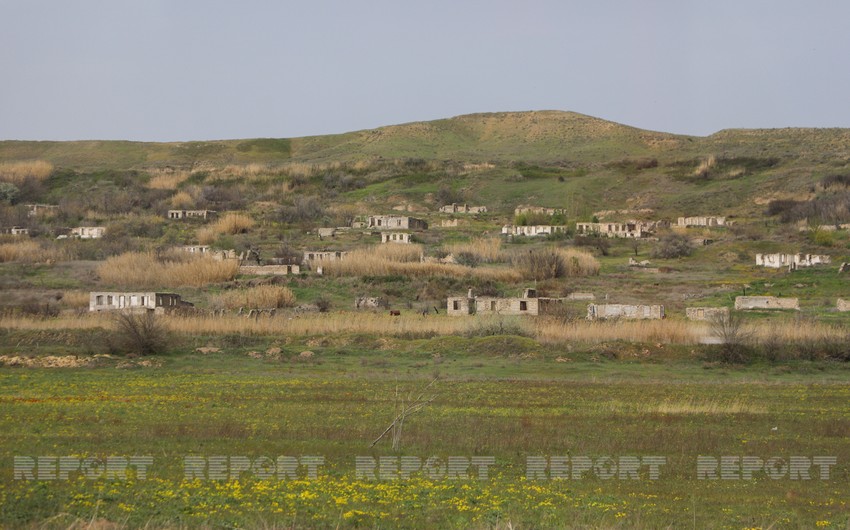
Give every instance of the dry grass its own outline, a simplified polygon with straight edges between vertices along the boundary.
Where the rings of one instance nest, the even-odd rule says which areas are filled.
[[[456,256],[461,253],[467,253],[476,257],[480,262],[487,263],[494,263],[504,261],[506,256],[502,251],[502,242],[501,238],[491,237],[493,238],[481,238],[473,239],[465,243],[455,243],[442,246],[444,251]]]
[[[160,169],[152,169],[147,171],[151,177],[146,186],[152,189],[173,190],[177,189],[177,187],[191,176],[191,172],[186,170]]]
[[[44,263],[48,263],[60,261],[67,261],[73,258],[71,250],[62,246],[52,243],[41,243],[34,241],[21,241],[16,242],[0,244],[0,262]]]
[[[237,213],[229,213],[210,225],[199,229],[197,233],[198,240],[202,244],[208,244],[212,243],[221,235],[232,235],[246,232],[255,226],[255,221],[250,217],[246,215]]]
[[[704,177],[708,175],[713,167],[716,165],[716,158],[714,155],[710,155],[707,159],[701,161],[694,173],[695,176],[700,177]]]
[[[462,278],[476,277],[508,282],[520,281],[520,275],[514,270],[506,268],[484,267],[472,268],[454,264],[428,263],[420,262],[422,247],[418,245],[381,245],[351,251],[344,259],[338,261],[310,263],[311,268],[323,266],[323,274],[331,276],[382,276],[399,275],[425,277],[444,276]]]
[[[245,289],[227,291],[212,298],[212,305],[217,308],[235,309],[242,308],[260,308],[264,309],[292,307],[295,303],[296,298],[293,292],[287,287],[274,285],[262,285]]]
[[[600,263],[593,255],[588,252],[582,250],[570,248],[559,249],[559,253],[563,259],[565,264],[567,277],[590,276],[598,275],[600,270]]]
[[[630,342],[692,344],[699,343],[703,337],[707,336],[708,330],[706,325],[687,321],[667,320],[611,321],[610,322],[582,320],[566,324],[556,319],[540,318],[534,330],[539,341],[546,343],[577,342],[584,343],[595,343],[618,340]]]
[[[89,292],[85,291],[70,290],[70,291],[63,291],[61,302],[63,306],[76,309],[79,308],[87,308],[89,305],[90,297]]]
[[[54,165],[46,161],[36,160],[34,161],[24,161],[6,162],[0,163],[0,180],[19,185],[28,179],[33,179],[42,181],[48,178],[54,170]]]
[[[96,269],[103,283],[128,288],[152,288],[165,287],[174,288],[187,286],[198,287],[213,283],[232,280],[237,274],[239,265],[237,260],[216,261],[211,258],[195,256],[184,253],[179,259],[159,258],[153,253],[130,252],[109,258]]]
[[[174,209],[192,209],[195,204],[195,199],[187,191],[181,191],[174,194],[169,200],[170,206]]]

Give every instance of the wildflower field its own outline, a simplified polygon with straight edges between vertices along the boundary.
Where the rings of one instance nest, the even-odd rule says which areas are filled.
[[[317,339],[309,356],[298,352],[309,345],[227,345],[212,353],[181,352],[154,358],[123,359],[105,356],[82,368],[0,368],[0,522],[4,527],[55,528],[255,528],[847,528],[850,487],[850,419],[846,413],[850,390],[843,365],[813,364],[791,370],[780,367],[714,367],[692,362],[615,361],[574,355],[567,363],[546,356],[455,353],[474,339],[455,339],[450,349],[424,341],[403,354],[404,340],[372,352],[349,343],[342,348]],[[739,467],[726,478],[698,477],[699,457],[754,457],[777,465],[747,474]],[[425,394],[431,401],[406,419],[395,451],[388,436],[371,446],[397,415],[399,407]],[[791,457],[835,457],[824,479],[815,466],[807,477],[786,472]],[[451,458],[487,463],[485,476],[472,464],[454,476],[439,467],[400,465],[427,461],[446,463]],[[103,463],[109,458],[147,458],[145,466],[129,466],[123,476],[108,477]],[[663,456],[654,478],[644,464],[634,473],[623,472],[623,462]],[[39,464],[30,478],[18,468],[28,457]],[[545,472],[534,473],[528,462],[542,459],[550,465]],[[381,463],[363,471],[360,461]]]

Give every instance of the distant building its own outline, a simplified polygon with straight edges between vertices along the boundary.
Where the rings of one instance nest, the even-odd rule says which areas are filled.
[[[516,236],[525,236],[532,237],[549,235],[559,233],[565,233],[569,228],[565,226],[543,225],[503,225],[501,232],[503,235]]]
[[[728,317],[730,313],[729,308],[725,307],[690,307],[686,309],[686,316],[689,320],[700,321],[710,321],[719,318]]]
[[[738,296],[735,300],[735,310],[771,309],[788,310],[800,310],[799,298],[781,298],[770,296]]]
[[[709,227],[726,226],[726,218],[717,216],[697,216],[693,217],[679,217],[677,225],[680,227]]]
[[[75,237],[82,239],[91,239],[102,238],[105,233],[105,227],[101,227],[76,227],[71,229],[70,236]]]
[[[428,223],[422,219],[406,216],[380,215],[368,216],[366,223],[366,228],[380,230],[428,230]]]
[[[167,219],[186,219],[195,218],[204,220],[216,217],[217,212],[212,210],[169,210],[167,214]]]
[[[789,268],[789,270],[795,270],[801,267],[811,267],[820,264],[827,264],[831,263],[831,258],[827,255],[803,254],[792,254],[779,253],[775,254],[756,254],[756,265],[772,268]]]
[[[517,216],[527,214],[550,215],[550,216],[557,215],[566,215],[566,209],[562,208],[553,208],[534,206],[523,205],[515,208],[514,214]]]
[[[453,316],[479,314],[518,315],[531,315],[536,316],[554,312],[562,306],[564,299],[558,298],[538,297],[535,289],[528,288],[523,290],[522,295],[518,297],[473,296],[471,288],[466,297],[448,297],[447,302],[447,314]]]
[[[576,223],[576,232],[580,235],[597,235],[609,237],[624,238],[640,238],[647,237],[653,232],[656,225],[655,223],[636,221],[630,221],[626,222],[610,222],[588,223]]]
[[[118,311],[127,311],[137,313],[151,312],[155,314],[161,314],[181,308],[194,307],[191,303],[183,301],[180,295],[172,293],[144,292],[90,292],[89,312]]]
[[[449,205],[445,205],[440,208],[440,212],[445,213],[459,213],[468,214],[487,213],[487,206],[470,206],[466,204],[456,204],[454,203]]]
[[[407,244],[411,243],[410,239],[412,235],[410,233],[400,232],[381,232],[381,243],[398,243]]]

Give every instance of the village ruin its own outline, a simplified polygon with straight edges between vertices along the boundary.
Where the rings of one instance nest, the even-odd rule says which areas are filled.
[[[728,318],[730,314],[729,308],[725,307],[688,307],[686,310],[686,316],[689,320],[696,321],[712,321],[721,318]]]
[[[596,222],[576,223],[576,232],[580,235],[595,235],[618,238],[642,238],[650,236],[655,230],[656,224],[651,222],[631,221],[626,222]]]
[[[485,213],[488,211],[486,206],[470,206],[467,204],[457,204],[453,203],[453,204],[443,206],[438,210],[442,213],[453,213],[472,214]]]
[[[213,218],[217,216],[217,212],[213,210],[168,210],[167,217],[169,219],[204,219],[204,220]]]
[[[552,313],[563,304],[563,299],[559,298],[538,297],[536,289],[527,288],[522,291],[522,296],[516,297],[474,296],[471,288],[466,297],[448,297],[447,302],[447,314],[451,316],[496,314],[501,315],[543,315]]]
[[[365,228],[379,230],[428,230],[428,223],[422,219],[406,216],[380,215],[372,215],[367,218]]]
[[[680,227],[715,227],[726,226],[726,218],[718,216],[697,216],[693,217],[679,217],[677,224]]]
[[[150,312],[158,315],[163,314],[179,309],[193,307],[191,303],[183,301],[180,294],[156,292],[90,292],[89,312],[126,311],[136,313],[143,313]]]
[[[103,237],[106,231],[105,227],[99,226],[93,227],[76,227],[71,229],[69,235],[64,237],[59,235],[59,239],[63,239],[67,237],[82,239],[97,239]]]
[[[411,234],[404,232],[381,232],[381,243],[396,243],[407,244],[411,243]]]
[[[543,225],[504,225],[501,230],[502,235],[515,236],[524,236],[528,237],[545,236],[560,233],[566,233],[569,228],[565,226]]]

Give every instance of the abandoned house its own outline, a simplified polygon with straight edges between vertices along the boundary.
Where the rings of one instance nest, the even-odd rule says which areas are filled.
[[[366,228],[381,230],[428,230],[428,223],[422,219],[406,216],[378,215],[376,216],[368,216],[366,224]]]
[[[29,229],[24,227],[14,226],[7,229],[3,229],[3,233],[5,233],[16,236],[25,236],[29,235]]]
[[[654,224],[637,221],[630,221],[626,222],[580,223],[576,224],[577,235],[598,235],[610,237],[625,238],[641,238],[646,237],[654,230]]]
[[[564,299],[558,298],[538,297],[535,289],[525,288],[520,297],[509,297],[473,296],[471,288],[466,297],[448,297],[447,302],[447,314],[453,316],[480,314],[519,315],[543,315],[552,313],[562,306]]]
[[[167,219],[187,219],[191,218],[196,219],[210,219],[216,216],[217,212],[212,210],[169,210],[167,214]]]
[[[829,264],[831,260],[830,256],[826,255],[802,254],[792,254],[779,253],[775,254],[756,254],[756,265],[772,268],[783,268],[787,267],[790,271],[802,267],[809,267],[821,264]]]
[[[700,321],[711,321],[720,318],[728,318],[729,314],[729,308],[723,307],[688,307],[686,310],[686,316],[689,320]]]
[[[460,204],[452,203],[454,204],[446,205],[442,206],[439,211],[443,213],[461,213],[468,214],[487,213],[487,206],[470,206],[466,204]]]
[[[697,216],[693,217],[679,217],[677,224],[680,227],[709,227],[726,226],[726,218],[717,216]]]
[[[515,208],[514,214],[517,216],[524,214],[533,214],[548,215],[552,216],[557,215],[566,215],[566,209],[562,208],[553,208],[534,206],[523,205]]]
[[[59,205],[35,204],[26,204],[27,212],[27,216],[30,217],[42,216],[55,213],[59,210]]]
[[[70,233],[70,237],[74,237],[82,239],[91,239],[102,238],[105,233],[105,227],[76,227],[71,229]]]
[[[358,310],[363,309],[380,309],[388,307],[388,303],[384,298],[380,297],[355,297],[354,307]]]
[[[381,232],[381,243],[400,243],[407,244],[411,243],[411,234],[403,232]]]
[[[501,233],[504,235],[513,236],[529,236],[529,237],[550,235],[557,233],[565,233],[569,227],[564,226],[544,225],[530,225],[526,226],[520,225],[506,225],[502,227]]]
[[[457,219],[445,219],[441,220],[441,227],[445,228],[458,227],[459,225],[459,220]]]
[[[211,249],[209,245],[184,245],[176,248],[182,251],[188,253],[201,255],[205,255],[211,253]]]
[[[742,310],[765,309],[800,310],[799,298],[780,298],[772,296],[738,296],[735,300],[735,310]]]
[[[304,255],[302,263],[306,264],[310,262],[322,262],[335,261],[343,259],[347,256],[348,252],[344,251],[304,251]]]
[[[163,314],[181,308],[193,307],[193,304],[182,300],[180,295],[172,293],[142,292],[90,292],[90,299],[89,312],[95,312],[125,310],[131,312],[152,312],[156,314]]]
[[[850,300],[841,299],[839,298],[836,305],[838,311],[844,312],[849,311],[850,311]]]
[[[615,319],[661,319],[665,318],[665,311],[663,305],[640,305],[618,304],[589,304],[587,311],[587,319],[592,320]]]

